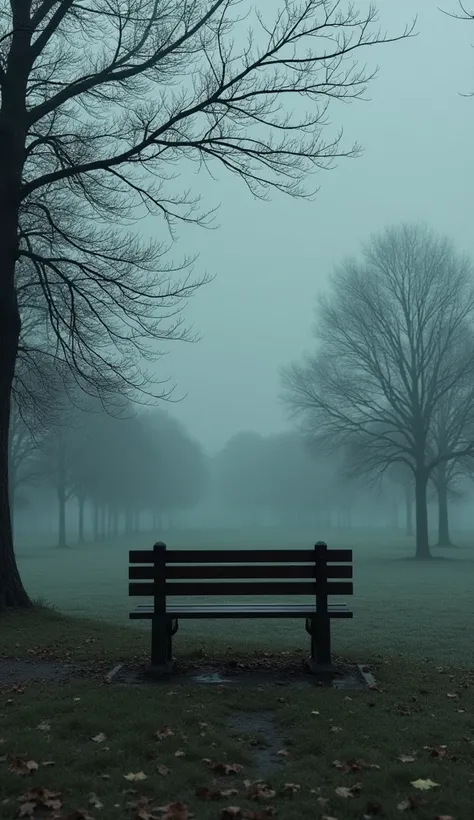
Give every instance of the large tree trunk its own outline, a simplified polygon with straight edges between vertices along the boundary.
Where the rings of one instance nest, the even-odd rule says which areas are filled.
[[[416,520],[416,558],[423,560],[431,558],[428,535],[427,493],[427,475],[424,467],[419,467],[416,472],[415,479],[415,498]]]
[[[0,348],[1,352],[0,361],[0,609],[13,608],[30,608],[32,604],[21,581],[14,552],[12,526],[10,513],[8,471],[8,435],[10,408],[10,396],[18,338],[13,332],[13,326],[8,327],[8,322],[4,322],[5,308],[0,296]]]
[[[15,10],[16,18],[10,41],[8,64],[3,66],[2,87],[2,101],[0,113],[0,608],[31,607],[31,602],[21,582],[14,553],[9,498],[8,467],[10,404],[21,325],[15,286],[15,269],[19,256],[19,210],[21,199],[21,188],[26,138],[26,93],[30,65],[25,58],[30,45],[32,31],[29,4],[19,4]]]
[[[448,490],[446,476],[446,465],[443,463],[438,466],[437,473],[437,479],[436,484],[438,499],[438,546],[452,546],[449,533],[448,506]]]

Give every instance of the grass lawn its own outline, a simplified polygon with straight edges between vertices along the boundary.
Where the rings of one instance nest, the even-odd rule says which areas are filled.
[[[320,687],[276,686],[270,683],[246,688],[169,683],[128,686],[102,683],[99,677],[63,684],[0,685],[0,817],[5,820],[20,816],[37,818],[58,817],[74,820],[129,818],[133,820],[185,820],[193,815],[198,820],[278,817],[287,820],[315,819],[360,820],[366,817],[472,820],[474,795],[474,677],[467,671],[425,661],[391,659],[391,626],[385,619],[387,656],[374,664],[380,690],[347,692]],[[97,672],[148,649],[147,635],[128,628],[43,611],[0,616],[1,642],[0,658],[72,658]],[[270,741],[276,753],[270,765],[262,747]],[[268,731],[258,731],[263,719]],[[81,600],[76,589],[75,606]]]
[[[451,550],[433,548],[433,554],[444,556],[446,560],[436,560],[427,564],[408,560],[414,551],[413,541],[398,533],[372,532],[362,533],[321,533],[331,547],[351,547],[354,552],[354,620],[333,623],[334,647],[337,652],[355,654],[361,662],[368,662],[374,654],[390,652],[401,658],[428,658],[440,663],[453,663],[474,667],[474,650],[469,627],[472,615],[472,580],[474,573],[474,539],[465,534],[455,538],[460,548]],[[33,597],[41,597],[68,614],[103,619],[117,625],[127,624],[130,607],[146,601],[128,598],[128,548],[152,547],[154,534],[141,533],[132,544],[122,539],[114,543],[88,544],[65,550],[24,544],[18,548],[20,570],[28,590]],[[301,622],[293,621],[263,621],[199,621],[183,623],[175,639],[176,653],[190,644],[214,642],[245,646],[248,642],[270,649],[307,648],[308,639]],[[166,533],[165,539],[171,547],[230,546],[282,546],[309,547],[313,542],[312,534],[296,536],[278,530],[258,533],[208,531]],[[150,625],[143,623],[141,629],[148,630]]]

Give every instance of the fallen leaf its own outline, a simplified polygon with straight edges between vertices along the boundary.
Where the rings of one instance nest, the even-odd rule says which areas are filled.
[[[175,757],[181,757],[185,756],[185,752],[181,750],[179,750],[175,752]]]
[[[414,810],[426,804],[426,801],[420,796],[409,796],[408,798],[397,805],[397,809],[400,811],[405,811]]]
[[[411,785],[420,790],[429,790],[440,785],[429,779],[421,779],[421,778],[411,782]]]
[[[42,766],[46,767],[55,765],[55,761],[51,760],[45,760],[47,761],[42,761],[41,764]]]
[[[283,793],[292,795],[300,791],[301,790],[301,786],[300,784],[290,783],[285,783],[283,789]]]
[[[170,726],[166,725],[160,729],[155,732],[156,737],[160,740],[162,740],[168,737],[170,737],[174,735],[174,733]]]
[[[338,820],[338,819],[332,816],[327,815],[323,815],[321,819],[322,820]]]
[[[124,774],[124,779],[128,780],[129,781],[139,781],[147,779],[147,775],[142,771],[135,773],[131,772],[125,775]]]
[[[359,793],[361,789],[361,783],[356,783],[349,787],[337,787],[334,792],[339,796],[345,798],[350,798],[354,797]]]
[[[33,817],[33,814],[37,807],[37,804],[33,802],[25,802],[20,806],[19,813],[19,817]]]
[[[424,748],[429,751],[430,756],[440,759],[445,758],[451,758],[454,756],[448,753],[448,749],[446,745],[432,746],[434,747],[425,746]]]
[[[51,731],[51,727],[49,723],[45,721],[42,721],[36,728],[39,730],[43,731],[47,731],[47,732]]]
[[[397,760],[403,763],[408,763],[415,762],[416,758],[413,756],[401,754],[402,755],[398,756]]]
[[[95,736],[91,738],[92,740],[93,741],[97,743],[101,743],[106,740],[106,736],[103,732],[99,733]]]
[[[454,820],[454,817],[450,815],[440,815],[436,816],[435,820]]]
[[[103,808],[103,804],[94,792],[89,795],[89,804],[93,806],[93,807],[97,809],[101,809]]]
[[[19,775],[29,775],[38,770],[38,765],[35,761],[31,760],[27,760],[21,757],[13,757],[13,758],[9,767],[9,770]]]
[[[333,760],[332,765],[336,768],[343,774],[351,772],[359,772],[364,768],[368,768],[368,764],[363,760],[356,759],[352,759],[345,762],[344,763],[338,760]]]
[[[157,810],[163,812],[161,820],[186,820],[194,816],[189,810],[189,808],[186,804],[179,802],[174,802],[161,807]]]
[[[252,784],[248,790],[247,795],[249,797],[256,800],[263,799],[270,799],[276,797],[276,792],[268,787],[265,783],[257,782]]]
[[[285,756],[289,756],[289,751],[285,749],[282,749],[277,752],[277,755],[287,757]]]
[[[334,733],[338,733],[338,732],[342,731],[342,727],[332,726],[330,728],[330,731]]]
[[[313,715],[320,715],[320,712],[315,710],[314,710],[310,713]]]
[[[33,811],[38,808],[47,808],[55,811],[59,811],[62,805],[60,792],[55,792],[40,786],[36,786],[31,788],[24,794],[19,797],[19,801],[23,804],[20,808],[20,816],[28,816],[32,815],[31,806],[33,807]]]

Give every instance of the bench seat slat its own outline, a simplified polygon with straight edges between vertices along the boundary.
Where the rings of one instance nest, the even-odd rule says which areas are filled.
[[[205,563],[215,564],[230,563],[288,563],[292,564],[299,563],[314,563],[314,550],[285,549],[229,550],[210,549],[204,550],[199,549],[193,550],[170,550],[166,549],[166,564],[176,563],[180,564]],[[327,549],[327,562],[346,563],[352,562],[352,550],[346,549]],[[129,554],[129,564],[140,564],[153,563],[153,550],[132,550]]]
[[[247,604],[209,604],[201,606],[187,605],[168,605],[166,614],[172,617],[189,618],[204,618],[208,617],[215,618],[238,617],[309,617],[317,612],[316,607],[314,603],[303,604],[299,603],[293,604],[261,604],[252,602]],[[338,604],[328,605],[328,611],[331,618],[353,618],[353,612],[349,609],[347,604]],[[131,619],[153,618],[153,606],[141,605],[129,614]]]
[[[316,571],[314,561],[312,565],[283,565],[275,566],[249,565],[245,566],[231,565],[216,566],[176,565],[166,567],[166,578],[174,580],[221,579],[250,579],[254,578],[263,579],[267,578],[302,579],[315,578]],[[129,580],[151,580],[154,576],[154,565],[145,565],[147,566],[133,565],[129,567]],[[331,579],[351,579],[353,575],[352,565],[342,565],[327,566],[327,577]]]

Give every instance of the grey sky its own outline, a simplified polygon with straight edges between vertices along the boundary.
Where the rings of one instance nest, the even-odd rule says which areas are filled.
[[[379,76],[369,89],[370,101],[348,105],[334,104],[330,115],[335,127],[344,123],[347,146],[356,140],[365,148],[362,158],[341,161],[335,170],[318,175],[319,193],[313,202],[300,202],[278,195],[266,204],[254,200],[243,185],[222,175],[218,183],[200,175],[199,183],[206,205],[221,203],[217,231],[183,230],[180,245],[183,251],[200,252],[199,268],[218,275],[215,281],[201,290],[190,304],[186,315],[203,337],[197,345],[174,344],[158,369],[160,376],[171,376],[187,399],[169,408],[212,453],[232,434],[243,429],[272,434],[288,424],[278,400],[280,367],[311,347],[312,300],[334,265],[346,254],[357,252],[361,242],[387,225],[403,221],[422,220],[452,237],[460,249],[474,255],[473,214],[474,160],[472,146],[474,131],[474,100],[460,95],[474,90],[474,24],[458,22],[443,15],[432,0],[382,0],[378,3],[382,25],[396,31],[418,13],[417,38],[365,51],[369,67],[379,66]],[[271,16],[275,0],[259,0]],[[456,0],[439,0],[444,8],[456,9]]]

